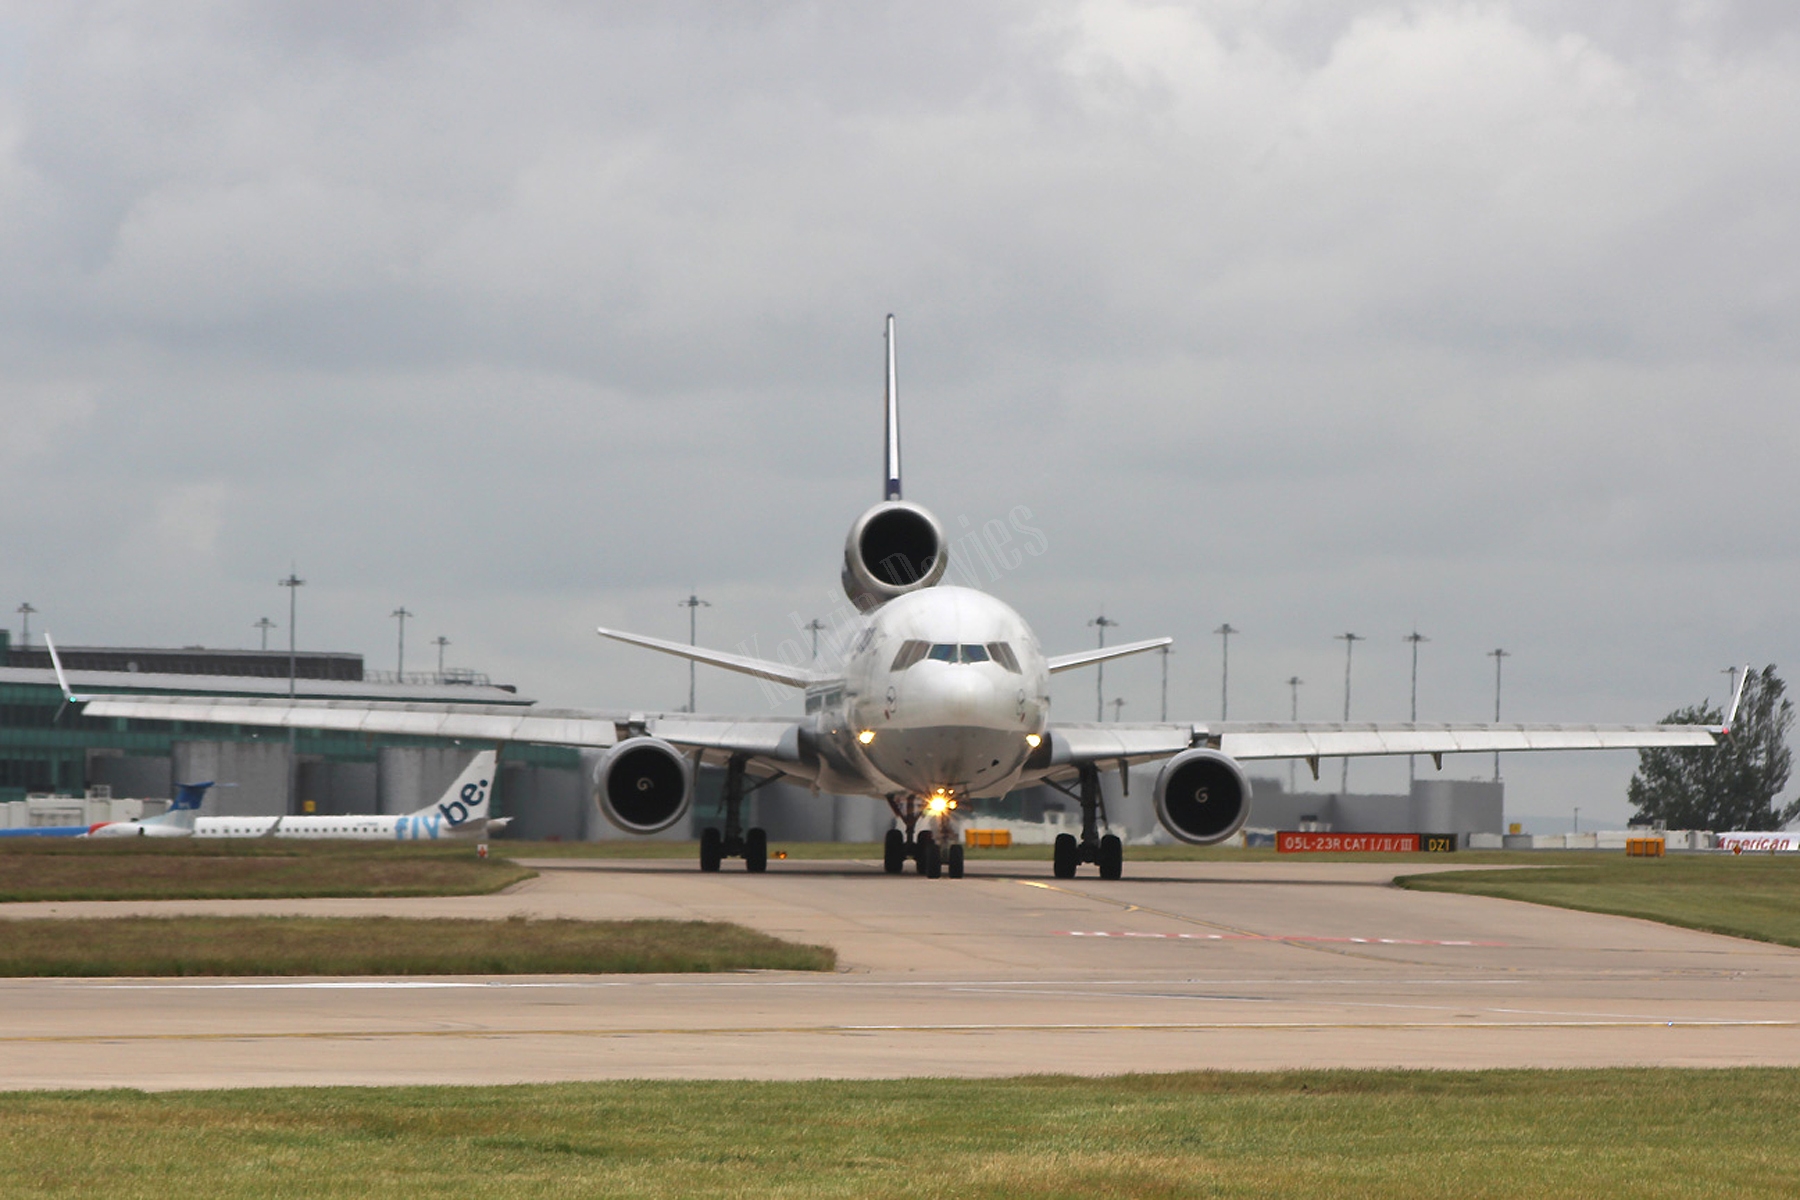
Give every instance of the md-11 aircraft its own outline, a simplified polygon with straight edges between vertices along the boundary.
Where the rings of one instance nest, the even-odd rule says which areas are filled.
[[[478,753],[435,803],[408,814],[389,815],[375,814],[198,817],[198,811],[212,783],[179,784],[169,811],[152,818],[99,823],[85,830],[89,838],[177,837],[220,838],[279,838],[357,840],[437,840],[441,838],[468,838],[500,832],[511,818],[490,818],[490,801],[498,753],[486,749]]]
[[[884,867],[898,875],[911,860],[925,876],[962,876],[964,849],[951,837],[968,802],[1038,783],[1062,790],[1081,805],[1082,833],[1058,835],[1053,848],[1054,874],[1069,879],[1087,862],[1106,880],[1123,874],[1123,842],[1103,828],[1101,772],[1164,759],[1153,792],[1156,815],[1174,837],[1199,846],[1223,842],[1244,826],[1253,805],[1244,761],[1304,759],[1316,775],[1321,757],[1430,754],[1439,766],[1447,753],[1713,746],[1727,734],[1739,697],[1721,726],[1244,722],[1077,723],[1050,720],[1050,675],[1168,646],[1169,637],[1048,656],[1022,616],[990,594],[945,582],[949,544],[940,520],[903,496],[893,318],[886,322],[885,449],[883,499],[854,520],[845,543],[842,584],[858,615],[841,672],[829,672],[607,629],[600,635],[803,691],[806,711],[801,718],[532,709],[396,702],[74,695],[91,715],[543,743],[606,749],[593,775],[594,796],[609,822],[630,833],[653,834],[681,822],[692,803],[697,766],[724,767],[723,823],[701,832],[698,864],[715,872],[726,857],[741,857],[751,873],[767,869],[766,832],[742,827],[742,801],[754,788],[781,779],[887,804],[900,825],[885,836]]]

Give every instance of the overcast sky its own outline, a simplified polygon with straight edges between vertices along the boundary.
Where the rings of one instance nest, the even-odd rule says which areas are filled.
[[[1728,663],[1774,663],[1795,680],[1800,349],[1800,10],[1785,0],[1393,3],[607,5],[116,2],[0,5],[0,598],[69,643],[256,646],[256,618],[288,619],[279,576],[301,574],[299,643],[395,665],[395,606],[410,608],[408,664],[429,667],[442,634],[448,657],[549,702],[656,709],[686,702],[685,666],[595,638],[596,623],[684,638],[683,596],[698,589],[703,642],[771,654],[836,605],[843,534],[880,491],[881,318],[898,313],[907,490],[959,536],[1024,508],[1041,537],[1013,568],[961,565],[1024,613],[1052,653],[1091,644],[1095,614],[1119,620],[1113,640],[1171,634],[1170,715],[1218,717],[1221,622],[1231,622],[1231,716],[1285,718],[1296,674],[1302,718],[1342,715],[1345,632],[1356,632],[1353,717],[1406,717],[1410,630],[1421,631],[1420,718],[1491,718],[1495,647],[1504,647],[1506,718],[1634,722],[1723,693]],[[1619,823],[1634,754],[1506,759],[1511,817]],[[1159,662],[1154,655],[1106,671],[1127,720],[1159,716]],[[767,711],[759,684],[702,671],[700,709]],[[1058,677],[1058,714],[1093,718],[1093,673]],[[1403,761],[1353,765],[1353,788],[1404,788]],[[1446,774],[1487,776],[1492,760],[1472,757]]]

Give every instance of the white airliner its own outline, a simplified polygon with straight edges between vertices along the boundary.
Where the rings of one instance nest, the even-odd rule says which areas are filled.
[[[434,840],[452,837],[472,837],[500,831],[511,818],[490,818],[490,800],[497,756],[493,750],[480,751],[436,803],[406,815],[313,815],[198,817],[197,812],[211,783],[177,785],[177,795],[168,812],[153,818],[96,824],[85,835],[92,838],[152,837],[349,839],[354,840]]]
[[[767,868],[765,831],[741,828],[742,800],[755,787],[779,778],[887,804],[901,825],[886,835],[885,869],[899,874],[910,859],[927,876],[963,874],[962,848],[952,837],[962,805],[1042,783],[1067,792],[1082,806],[1082,833],[1059,835],[1053,853],[1055,875],[1072,878],[1081,863],[1097,864],[1102,879],[1121,877],[1121,839],[1102,830],[1101,772],[1166,759],[1154,786],[1155,812],[1174,837],[1200,845],[1220,843],[1242,828],[1251,810],[1251,789],[1241,761],[1303,758],[1315,773],[1324,757],[1421,754],[1440,762],[1444,753],[1711,746],[1726,734],[1738,701],[1722,726],[1619,725],[1248,723],[1244,722],[1068,723],[1050,720],[1050,675],[1169,645],[1168,637],[1061,655],[1046,655],[1022,616],[982,591],[944,584],[949,542],[933,514],[902,498],[893,319],[886,326],[886,447],[884,498],[851,524],[841,582],[860,613],[842,672],[830,673],[601,628],[601,635],[804,691],[804,717],[740,717],[345,701],[238,700],[146,695],[77,697],[93,715],[529,742],[608,749],[593,778],[596,801],[610,822],[631,833],[652,834],[682,821],[692,803],[696,765],[725,767],[723,828],[704,829],[698,851],[702,871],[717,871],[724,857],[742,857],[751,873]]]

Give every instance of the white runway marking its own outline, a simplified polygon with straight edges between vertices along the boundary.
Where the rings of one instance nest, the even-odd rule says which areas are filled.
[[[1269,935],[1240,933],[1226,934],[1214,933],[1119,931],[1071,931],[1061,931],[1062,936],[1092,938],[1148,939],[1239,942],[1250,941],[1422,946],[1469,947],[1501,947],[1507,943],[1464,939],[1425,939],[1299,935]]]

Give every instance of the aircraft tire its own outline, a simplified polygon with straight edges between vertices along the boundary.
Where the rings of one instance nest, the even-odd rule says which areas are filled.
[[[921,839],[921,852],[920,871],[926,878],[935,879],[940,878],[943,870],[943,855],[935,840]]]
[[[935,851],[935,841],[930,831],[921,831],[916,837],[913,856],[918,874],[922,876],[928,876],[927,862],[928,848]]]
[[[744,857],[747,871],[751,873],[762,873],[766,871],[767,861],[767,834],[762,828],[751,828],[745,835]]]
[[[1100,840],[1098,855],[1099,875],[1104,880],[1117,880],[1122,877],[1123,859],[1122,840],[1115,835],[1107,835]]]
[[[699,850],[701,872],[719,872],[723,856],[722,836],[716,828],[706,828],[701,834]]]
[[[1058,835],[1054,842],[1053,857],[1053,872],[1056,878],[1063,879],[1074,878],[1079,860],[1079,847],[1076,838],[1071,834],[1064,833]]]
[[[961,879],[964,875],[964,847],[960,845],[952,845],[947,852],[946,870],[951,879]]]
[[[885,836],[883,866],[886,873],[896,875],[902,872],[906,858],[906,847],[904,834],[899,829],[890,829]]]

